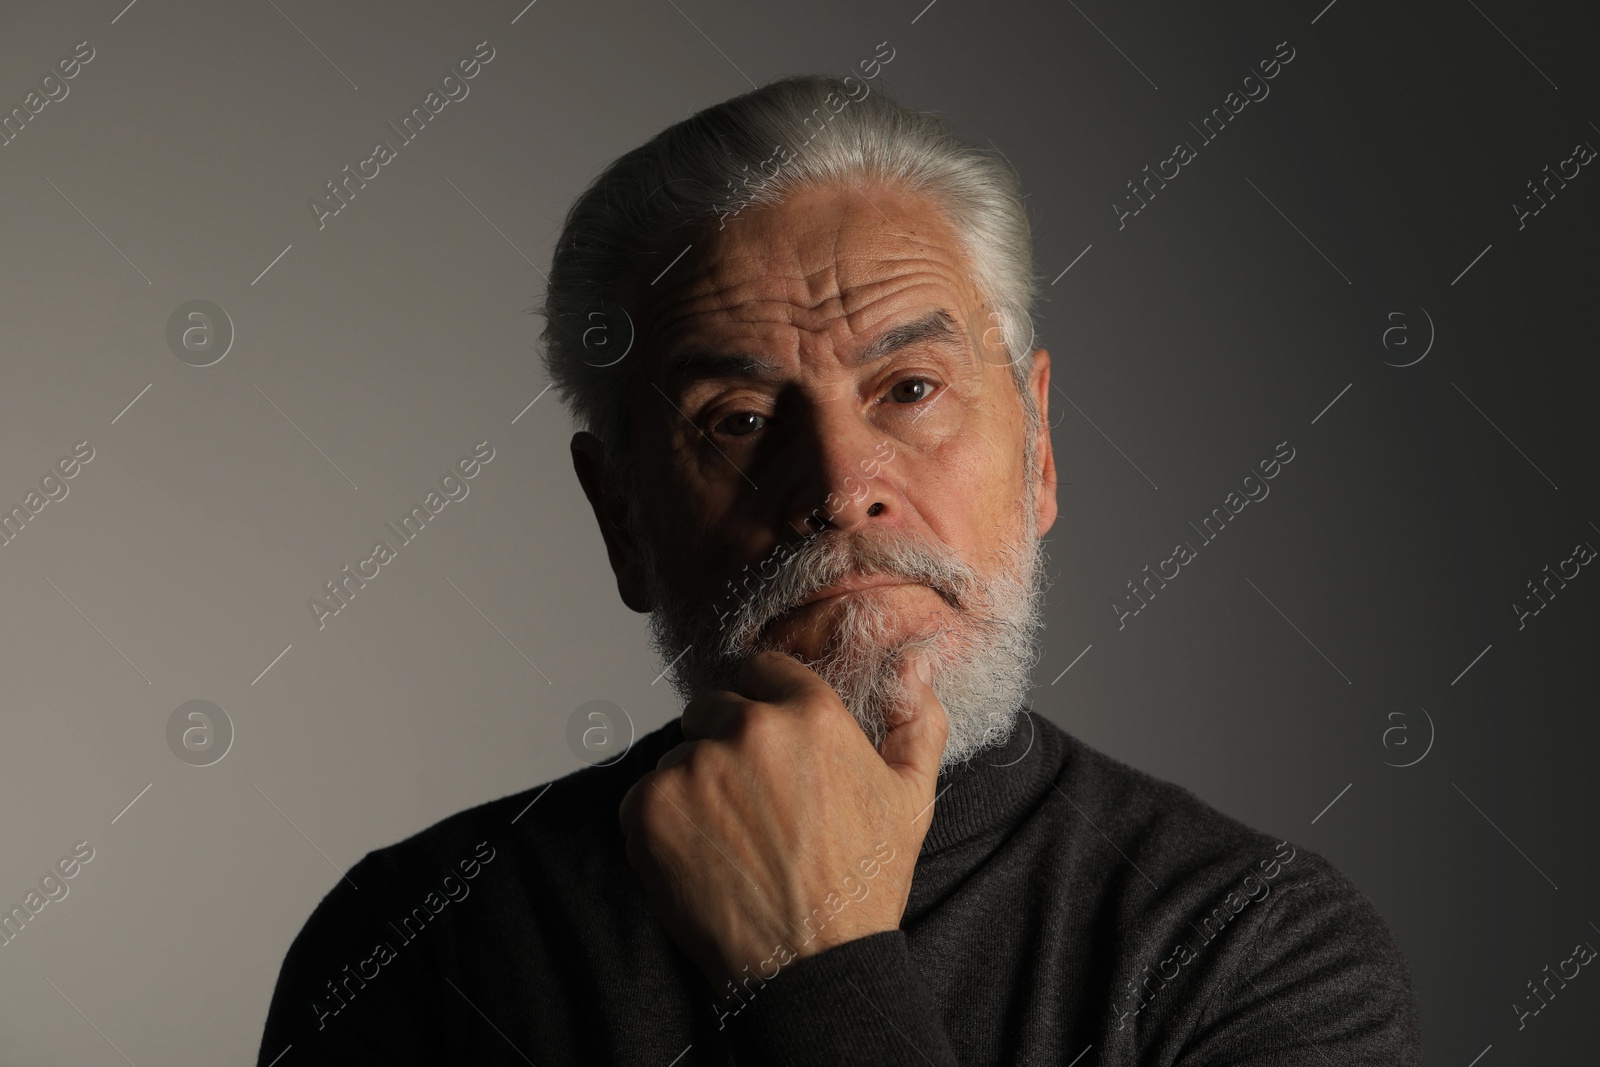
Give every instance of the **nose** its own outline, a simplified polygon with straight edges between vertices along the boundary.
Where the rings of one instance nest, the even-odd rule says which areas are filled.
[[[898,522],[904,503],[897,482],[889,477],[889,464],[895,455],[894,442],[846,401],[825,401],[817,404],[808,412],[806,430],[797,442],[792,460],[799,475],[794,484],[788,507],[787,523],[799,534],[808,535],[831,529],[848,532],[859,528],[867,522]]]

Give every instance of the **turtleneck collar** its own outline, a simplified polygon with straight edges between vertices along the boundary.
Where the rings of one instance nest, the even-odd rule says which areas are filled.
[[[1003,745],[984,750],[962,764],[943,770],[938,776],[931,823],[919,853],[925,856],[1014,824],[1051,787],[1065,759],[1065,733],[1024,706]],[[684,740],[679,717],[672,719],[650,738],[651,742],[636,747],[652,766],[658,756]],[[630,784],[642,771],[637,765],[625,774]]]
[[[920,852],[924,856],[1014,824],[1051,786],[1063,762],[1065,751],[1061,731],[1026,707],[1015,719],[1010,735],[1002,745],[979,752],[969,760],[939,773],[932,820]]]

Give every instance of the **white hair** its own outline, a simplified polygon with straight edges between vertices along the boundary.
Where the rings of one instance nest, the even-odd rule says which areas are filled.
[[[728,225],[746,205],[774,205],[800,187],[880,182],[930,197],[946,216],[961,244],[974,283],[998,328],[1028,424],[1025,449],[1030,466],[1039,417],[1027,382],[1034,337],[1032,307],[1038,291],[1028,220],[1017,177],[1001,155],[957,139],[936,115],[903,107],[861,79],[805,75],[778,80],[679,121],[607,166],[570,207],[556,244],[542,307],[544,364],[558,394],[582,427],[597,436],[624,484],[631,483],[634,464],[629,445],[628,382],[639,355],[618,356],[632,344],[635,297],[641,279],[657,272],[678,244],[670,236],[712,224]]]

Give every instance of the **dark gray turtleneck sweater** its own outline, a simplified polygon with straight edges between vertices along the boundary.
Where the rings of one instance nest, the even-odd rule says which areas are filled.
[[[758,964],[736,999],[720,1001],[651,915],[623,850],[616,809],[627,788],[683,737],[677,720],[643,738],[622,760],[459,813],[400,843],[369,853],[323,899],[287,952],[269,1011],[258,1064],[618,1064],[639,1067],[850,1064],[1270,1067],[1420,1064],[1417,1014],[1403,957],[1377,913],[1350,882],[1317,855],[1251,831],[1178,788],[1119,764],[1029,711],[1005,744],[944,775],[900,930],[857,939],[785,966]]]

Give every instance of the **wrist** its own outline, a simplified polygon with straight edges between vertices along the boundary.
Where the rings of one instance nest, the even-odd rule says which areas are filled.
[[[749,952],[737,960],[722,959],[702,971],[718,1002],[724,1006],[736,1005],[797,961],[814,956],[837,946],[875,934],[898,929],[898,923],[870,917],[840,915],[819,926],[814,919],[794,928],[791,936],[777,939],[769,950]]]
[[[796,944],[795,951],[797,958],[807,958],[854,940],[880,933],[898,929],[898,922],[880,918],[846,915],[839,916],[807,938],[803,944]]]

